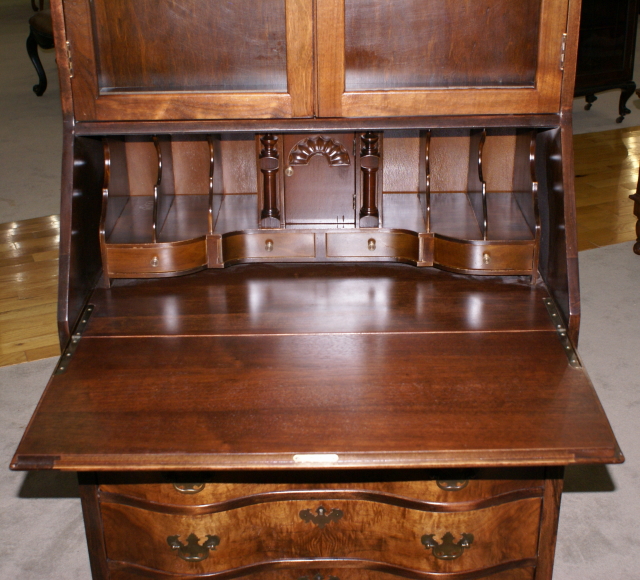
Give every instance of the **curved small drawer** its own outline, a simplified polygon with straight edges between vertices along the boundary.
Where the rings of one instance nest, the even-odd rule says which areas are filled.
[[[480,274],[530,274],[532,270],[535,245],[535,241],[512,241],[500,242],[477,240],[457,240],[436,235],[434,241],[434,254],[433,261],[435,266],[461,273]]]
[[[240,232],[222,235],[222,262],[231,262],[254,259],[269,259],[277,260],[315,258],[315,234],[308,232]]]
[[[207,261],[206,239],[203,237],[198,239],[174,242],[141,244],[109,244],[105,246],[108,276],[112,278],[125,277],[146,277],[176,275],[206,267]]]
[[[260,565],[263,570],[276,562],[290,561],[292,566],[302,560],[327,559],[326,566],[345,558],[358,560],[363,568],[380,562],[397,572],[415,569],[425,571],[451,573],[482,569],[499,571],[501,566],[524,568],[535,566],[542,499],[531,498],[484,509],[455,513],[433,513],[364,501],[322,501],[304,500],[247,506],[223,512],[198,516],[171,515],[114,504],[101,505],[107,556],[110,560],[178,574],[209,573]],[[440,559],[428,544],[459,543],[465,538],[470,540],[455,559]],[[200,561],[187,561],[180,555],[190,544],[198,549],[215,538],[214,545]]]
[[[101,474],[100,492],[105,501],[126,503],[144,508],[145,501],[163,505],[168,508],[215,506],[230,502],[247,502],[249,497],[253,503],[270,503],[279,499],[295,499],[300,496],[339,499],[356,499],[364,494],[372,501],[383,501],[399,503],[403,501],[428,502],[448,505],[441,511],[451,511],[473,508],[467,504],[515,499],[522,497],[543,496],[543,470],[537,468],[511,469],[448,470],[440,474],[436,471],[416,473],[426,479],[373,481],[354,480],[346,482],[319,481],[306,483],[271,482],[257,483],[247,480],[230,479],[226,474],[216,472],[196,474],[192,478],[177,477],[169,473],[127,474]]]
[[[403,231],[388,232],[373,230],[353,232],[336,232],[326,233],[326,252],[327,258],[361,258],[365,259],[380,258],[394,258],[401,261],[417,262],[419,254],[419,239],[417,234]]]

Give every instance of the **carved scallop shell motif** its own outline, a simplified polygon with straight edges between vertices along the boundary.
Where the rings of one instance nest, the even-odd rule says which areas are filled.
[[[327,160],[330,166],[343,166],[350,165],[350,158],[348,152],[340,142],[323,136],[314,136],[299,141],[292,149],[289,155],[289,165],[304,165],[308,164],[310,158],[315,155],[323,155]]]

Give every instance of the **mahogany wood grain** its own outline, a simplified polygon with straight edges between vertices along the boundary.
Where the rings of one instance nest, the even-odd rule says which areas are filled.
[[[573,327],[572,340],[577,341],[577,325],[579,321],[579,285],[576,264],[570,269],[568,262],[566,207],[567,193],[564,186],[569,179],[565,174],[561,129],[549,130],[538,135],[538,152],[536,163],[540,191],[539,202],[541,229],[539,267],[540,273],[560,311],[567,326],[572,321]],[[571,314],[571,307],[573,311],[573,320]]]
[[[139,282],[115,281],[110,289],[96,289],[91,302],[96,306],[84,336],[291,334],[295,333],[362,332],[470,332],[549,331],[554,329],[542,300],[549,295],[542,286],[531,287],[526,280],[491,278],[487,279],[463,278],[433,269],[421,270],[405,265],[311,264],[252,264],[229,268],[223,271],[205,271],[189,277]]]
[[[223,261],[231,263],[253,258],[264,258],[275,261],[288,258],[315,258],[315,234],[303,232],[297,233],[288,233],[277,231],[260,233],[256,232],[237,234],[228,234],[222,238]]]
[[[233,9],[196,10],[196,4],[178,13],[163,5],[135,13],[146,17],[139,21],[127,14],[126,3],[116,4],[107,11],[101,2],[94,6],[82,1],[69,8],[74,26],[67,29],[71,56],[77,66],[71,84],[75,96],[75,117],[84,120],[106,120],[222,118],[262,118],[312,115],[311,79],[312,73],[308,66],[311,56],[310,0],[297,0],[286,4],[280,0],[265,0],[258,6],[252,3],[252,10],[260,9],[260,17],[253,19],[254,29],[249,33],[254,42],[244,43],[245,28],[233,24],[246,16],[246,8],[240,5]],[[167,29],[178,35],[177,30],[185,30],[190,41],[183,44],[179,50],[168,49],[161,31]],[[136,46],[141,59],[132,63],[131,44]],[[137,22],[137,26],[119,26],[119,17],[126,22]],[[252,63],[253,74],[245,74],[248,61]],[[275,65],[277,75],[271,74]]]
[[[487,332],[416,334],[299,334],[187,337],[82,338],[64,374],[54,375],[12,462],[14,469],[53,468],[75,470],[141,469],[318,468],[318,464],[293,459],[300,454],[337,453],[324,467],[459,467],[471,465],[519,465],[615,462],[623,460],[599,402],[584,371],[570,367],[556,333],[552,330],[544,332]]]
[[[354,133],[324,133],[320,135],[298,134],[283,134],[284,150],[284,165],[291,174],[284,176],[284,194],[287,225],[299,223],[306,224],[326,224],[335,227],[345,223],[355,224],[355,209],[354,205],[356,181],[355,176],[356,167]],[[303,155],[303,160],[293,159],[294,151],[315,152],[307,158],[308,153]],[[341,152],[335,163],[328,155],[338,150]],[[308,145],[309,139],[312,145]]]
[[[162,133],[231,133],[261,132],[306,131],[323,132],[361,130],[381,130],[386,129],[401,130],[468,127],[475,128],[502,127],[533,127],[548,128],[557,127],[560,123],[560,115],[551,114],[535,114],[487,115],[471,114],[463,116],[450,116],[426,114],[422,115],[411,114],[403,117],[370,117],[364,116],[348,118],[254,119],[221,120],[201,119],[197,120],[129,121],[110,120],[99,122],[78,122],[75,127],[76,134],[88,136],[97,135],[150,135]]]
[[[357,500],[336,500],[329,496],[324,499],[275,502],[267,504],[252,505],[219,513],[188,517],[150,512],[116,504],[102,504],[107,558],[121,562],[133,562],[151,569],[185,573],[208,573],[276,561],[319,558],[360,560],[366,568],[367,563],[381,562],[401,570],[406,569],[439,572],[470,571],[523,560],[535,561],[537,553],[537,532],[540,518],[541,500],[535,498],[522,500],[480,510],[452,513],[433,513]],[[167,544],[167,536],[179,534],[182,540],[191,533],[204,539],[207,534],[219,536],[220,544],[204,561],[197,563],[184,562]],[[463,533],[474,534],[474,542],[460,558],[448,561],[436,559],[422,544],[420,538],[425,534],[433,534],[439,540],[447,531],[458,537]],[[321,504],[327,511],[340,510],[344,516],[322,528],[301,519],[300,512],[309,509],[314,513]]]
[[[564,467],[551,467],[546,469],[546,479],[541,522],[540,527],[540,535],[538,557],[538,564],[536,572],[536,580],[551,580],[553,575],[553,566],[560,508],[561,496],[563,487]]]
[[[270,566],[259,566],[249,567],[241,571],[242,576],[235,576],[248,580],[396,580],[398,576],[395,570],[390,570],[382,564],[375,565],[375,570],[366,569],[361,567],[358,562],[342,561],[336,562],[332,560],[328,562],[310,562],[306,566],[301,562],[287,563],[279,562]],[[157,573],[150,570],[119,563],[111,563],[110,574],[110,580],[155,579],[159,580],[168,578],[166,573]],[[534,580],[535,568],[531,565],[523,568],[500,567],[502,571],[485,570],[480,572],[483,580]],[[403,577],[419,580],[474,580],[479,577],[473,572],[465,573],[441,574],[421,573],[414,571],[403,570]],[[194,575],[190,577],[194,580],[213,577],[210,575]],[[336,569],[331,566],[342,566]]]
[[[93,288],[97,283],[102,271],[102,263],[98,235],[102,205],[102,198],[101,194],[104,171],[102,142],[97,139],[82,137],[76,138],[65,132],[64,141],[63,168],[63,197],[61,206],[60,229],[58,325],[61,347],[66,344]]]
[[[154,512],[169,507],[186,513],[194,508],[203,513],[226,510],[232,505],[243,505],[273,501],[285,497],[310,499],[330,493],[334,497],[366,499],[429,511],[465,511],[471,509],[480,509],[481,505],[496,505],[524,497],[542,497],[544,484],[544,468],[522,469],[420,470],[384,470],[331,472],[313,471],[293,474],[286,472],[262,472],[258,479],[253,472],[228,472],[174,473],[170,472],[122,473],[106,473],[98,475],[101,501],[115,503],[137,502]],[[174,483],[187,482],[203,482],[203,489],[195,493],[184,493],[175,488]],[[458,488],[444,488],[444,481],[460,479],[464,483]]]
[[[462,241],[450,239],[436,235],[434,242],[434,250],[433,259],[434,263],[447,270],[469,274],[489,271],[495,274],[510,275],[530,275],[532,271],[532,263],[534,246],[533,242],[507,243],[479,241]]]
[[[543,2],[539,14],[540,33],[537,38],[537,56],[535,82],[525,83],[518,87],[499,86],[499,78],[487,80],[480,91],[476,80],[469,78],[462,92],[445,83],[443,87],[422,89],[409,86],[398,90],[380,90],[381,87],[362,90],[345,88],[349,63],[360,59],[375,67],[376,60],[392,58],[377,50],[375,37],[356,33],[360,24],[358,19],[353,20],[353,27],[347,31],[343,23],[349,23],[344,11],[360,4],[350,0],[331,0],[318,5],[318,51],[320,60],[319,79],[319,110],[321,116],[400,116],[422,111],[428,114],[461,115],[479,113],[512,114],[522,112],[538,113],[558,111],[562,72],[559,65],[563,34],[566,30],[566,3],[556,0]],[[468,20],[463,29],[470,34],[456,34],[456,44],[469,47],[460,54],[465,54],[465,64],[474,62],[470,54],[480,54],[477,46],[489,44],[483,41],[486,30],[482,29],[481,40],[477,39],[480,32],[469,30]],[[366,49],[359,51],[354,49],[354,60],[348,60],[349,43],[353,34],[366,39]],[[427,27],[430,32],[429,39],[440,34],[444,43],[448,42],[447,33],[448,27]],[[530,29],[531,22],[523,20],[512,27],[505,27],[495,35],[499,37],[507,30],[522,30],[522,25]],[[370,14],[381,13],[375,9],[385,3],[366,3]],[[447,55],[446,48],[435,47],[425,41],[431,56],[437,48]],[[385,81],[398,77],[403,72],[387,71]],[[399,34],[408,38],[423,40],[420,35]],[[336,29],[346,31],[347,39],[334,33]],[[366,68],[354,74],[365,76],[369,72]],[[385,42],[401,42],[386,35]],[[490,8],[500,10],[500,2]],[[515,15],[510,6],[508,12]],[[368,30],[366,24],[362,24],[364,30]],[[523,31],[522,39],[528,37]],[[501,9],[506,10],[506,2]],[[447,10],[446,3],[442,9]]]
[[[110,580],[110,575],[107,562],[106,550],[102,528],[103,524],[98,495],[97,480],[94,473],[78,473],[79,487],[79,492],[82,502],[81,502],[88,546],[89,550],[89,558],[92,576],[93,580]]]
[[[148,276],[185,273],[206,267],[207,263],[206,242],[204,235],[202,238],[176,242],[170,242],[151,244],[106,244],[107,268],[107,275],[112,278],[150,277]]]

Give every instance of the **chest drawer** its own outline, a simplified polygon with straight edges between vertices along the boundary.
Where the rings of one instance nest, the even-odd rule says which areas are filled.
[[[110,501],[146,508],[145,502],[162,505],[168,508],[216,506],[221,509],[234,503],[244,504],[251,498],[262,498],[262,501],[293,500],[299,497],[331,497],[335,499],[354,499],[365,496],[372,500],[423,503],[432,505],[447,504],[449,510],[466,510],[485,505],[529,497],[541,496],[544,483],[544,470],[539,468],[521,469],[485,469],[405,472],[389,470],[382,481],[382,473],[345,473],[342,481],[336,479],[336,473],[325,479],[315,474],[308,476],[307,481],[292,482],[285,477],[280,478],[263,475],[257,483],[253,474],[233,475],[209,472],[189,474],[159,473],[131,474],[101,474],[100,495]]]
[[[524,499],[475,510],[454,512],[432,512],[374,501],[326,499],[303,500],[256,503],[210,513],[165,513],[111,503],[103,503],[101,507],[108,560],[178,574],[214,573],[226,570],[245,569],[248,574],[254,567],[268,568],[278,562],[314,561],[319,558],[338,567],[345,558],[365,568],[381,563],[395,573],[413,569],[434,572],[454,572],[485,569],[489,572],[504,565],[526,567],[535,564],[541,505],[541,498]]]

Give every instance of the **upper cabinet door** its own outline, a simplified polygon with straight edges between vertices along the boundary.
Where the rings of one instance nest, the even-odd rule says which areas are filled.
[[[313,0],[64,0],[65,19],[73,72],[71,80],[76,120],[80,121],[107,120],[157,120],[303,117],[313,115]]]
[[[562,75],[561,56],[567,17],[567,0],[317,0],[318,115],[329,117],[555,113],[559,112]]]

